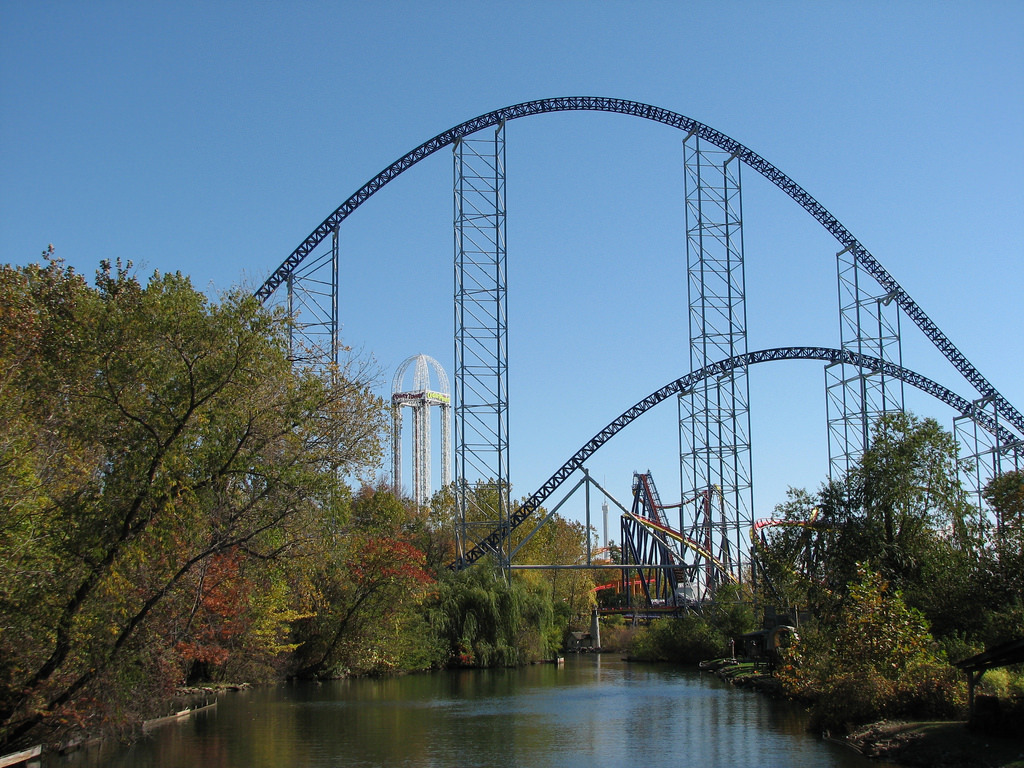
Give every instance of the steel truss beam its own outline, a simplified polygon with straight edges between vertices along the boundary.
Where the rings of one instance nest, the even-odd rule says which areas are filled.
[[[1013,433],[993,420],[975,401],[969,401],[936,382],[913,371],[883,360],[846,350],[824,347],[786,347],[756,351],[719,361],[681,377],[644,398],[607,425],[571,457],[534,493],[525,500],[512,514],[507,527],[496,529],[454,563],[452,568],[461,568],[473,564],[485,554],[498,548],[502,539],[533,514],[554,491],[603,445],[632,421],[667,398],[678,394],[702,380],[729,373],[735,369],[761,363],[785,360],[819,360],[832,364],[841,363],[879,371],[896,378],[944,402],[962,415],[973,419],[1001,440],[1008,442],[1018,439]]]
[[[462,123],[441,133],[407,153],[368,181],[329,216],[291,253],[254,294],[263,301],[268,300],[274,292],[339,224],[381,188],[420,161],[460,138],[507,121],[546,113],[568,111],[595,111],[624,114],[661,123],[700,137],[732,155],[773,183],[800,205],[832,235],[880,285],[884,294],[892,296],[895,302],[966,379],[982,397],[991,397],[995,408],[1014,429],[1024,435],[1024,416],[1002,396],[959,350],[864,246],[822,205],[787,175],[758,154],[723,133],[684,115],[644,103],[605,97],[560,97],[525,102],[495,110]]]

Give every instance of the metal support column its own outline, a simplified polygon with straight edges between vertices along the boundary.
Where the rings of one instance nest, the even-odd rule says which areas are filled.
[[[995,530],[997,537],[1001,534],[1003,521],[984,499],[982,492],[991,479],[1005,472],[1024,470],[1024,440],[1003,441],[991,431],[985,428],[969,415],[963,415],[953,418],[953,431],[958,447],[958,461],[961,479],[966,490],[979,509],[995,516],[986,520]],[[992,397],[977,399],[973,404],[980,413],[986,414],[997,427],[1002,426]]]
[[[455,476],[457,499],[457,557],[461,558],[463,553],[496,529],[508,531],[510,510],[508,407],[505,168],[505,135],[503,122],[485,138],[465,137],[454,144],[455,324]],[[510,566],[510,540],[504,535],[498,548],[492,553],[503,568]]]
[[[338,363],[340,347],[338,294],[339,290],[339,243],[338,228],[334,227],[330,247],[312,254],[287,277],[285,298],[287,315],[292,319],[289,331],[289,355],[296,364],[322,369]]]
[[[401,497],[403,490],[403,473],[402,446],[401,442],[403,426],[403,404],[392,401],[392,431],[391,442],[392,464],[392,489],[395,496]]]
[[[690,369],[695,370],[715,361],[747,353],[740,163],[734,154],[727,153],[691,134],[683,143],[686,210],[686,231],[690,350]],[[708,520],[712,551],[740,581],[747,579],[747,532],[753,524],[753,503],[748,376],[745,368],[700,383],[679,396],[681,498],[701,497],[713,488],[720,491],[726,510],[716,521]],[[712,594],[716,583],[697,584],[699,594]],[[707,579],[718,579],[717,572],[707,571]],[[694,509],[694,522],[703,510]]]
[[[837,480],[843,477],[858,461],[870,442],[872,425],[879,416],[887,412],[903,411],[904,405],[904,386],[902,381],[880,372],[868,372],[842,363],[825,367],[826,404],[830,478]],[[902,366],[900,331],[900,313],[893,294],[877,294],[878,286],[855,259],[849,248],[837,253],[837,272],[841,347],[846,350],[879,358]]]

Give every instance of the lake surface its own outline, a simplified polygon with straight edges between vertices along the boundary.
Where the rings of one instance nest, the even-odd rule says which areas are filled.
[[[44,768],[110,766],[114,768],[338,768],[378,766],[506,766],[566,768],[708,766],[880,768],[886,764],[865,759],[848,749],[806,734],[806,717],[801,708],[728,685],[713,675],[679,667],[628,663],[608,655],[567,656],[565,666],[536,665],[520,669],[442,672],[385,679],[354,679],[321,684],[284,684],[221,695],[217,707],[151,731],[142,741],[130,746],[109,745],[43,762]]]

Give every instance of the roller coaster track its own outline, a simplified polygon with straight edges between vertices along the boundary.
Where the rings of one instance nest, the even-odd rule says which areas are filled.
[[[769,518],[758,520],[749,530],[751,549],[755,562],[760,562],[763,575],[768,586],[778,599],[782,599],[764,568],[763,562],[758,554],[758,550],[763,546],[763,541],[758,538],[758,532],[767,527],[802,527],[808,532],[818,529],[817,520],[821,510],[816,506],[807,520],[800,520]],[[795,568],[792,567],[788,569],[791,573],[795,573]]]
[[[958,349],[866,248],[857,241],[849,230],[797,183],[761,156],[723,133],[684,115],[644,103],[605,97],[560,97],[529,101],[495,110],[462,123],[439,134],[403,156],[368,181],[321,223],[267,279],[254,295],[265,302],[308,255],[352,213],[385,185],[423,159],[466,136],[506,121],[546,113],[569,111],[596,111],[629,115],[668,125],[709,142],[732,155],[773,183],[813,216],[876,281],[939,350],[983,397],[991,401],[997,411],[1023,435],[1024,416],[1003,397]]]
[[[624,514],[638,523],[653,531],[662,533],[690,549],[708,561],[731,581],[738,584],[737,579],[726,566],[707,549],[683,534],[675,530],[666,524],[637,515],[628,511]],[[677,554],[670,548],[659,542],[672,557],[678,558]]]
[[[820,511],[816,506],[808,520],[798,520],[771,518],[762,519],[757,521],[749,530],[749,534],[752,545],[756,544],[757,539],[757,535],[764,527],[801,527],[809,529],[813,529]]]
[[[523,522],[571,475],[604,444],[635,419],[670,396],[684,392],[701,381],[740,368],[760,363],[784,360],[820,360],[829,363],[844,363],[897,378],[938,399],[977,422],[1001,441],[1014,441],[1016,437],[981,409],[976,402],[969,401],[934,381],[908,369],[880,359],[846,350],[824,347],[785,347],[757,351],[724,359],[683,376],[649,395],[624,412],[600,431],[568,460],[534,493],[525,500],[510,516],[508,525],[493,531],[450,567],[461,568],[471,565],[488,552],[495,551],[506,536]]]

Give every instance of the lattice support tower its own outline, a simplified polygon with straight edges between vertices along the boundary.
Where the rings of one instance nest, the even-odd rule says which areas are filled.
[[[686,215],[686,238],[690,368],[695,371],[717,360],[747,353],[744,259],[742,227],[741,167],[736,154],[717,148],[692,131],[683,142]],[[746,369],[736,369],[716,378],[699,382],[678,397],[679,412],[681,499],[696,496],[714,487],[722,494],[728,514],[720,517],[707,516],[704,521],[713,551],[727,555],[731,572],[739,580],[746,578],[747,532],[754,522],[748,378]],[[689,529],[696,521],[686,521],[681,504],[679,529]]]
[[[509,530],[510,504],[509,474],[507,273],[505,179],[505,129],[503,121],[480,139],[472,135],[454,141],[455,329],[455,473],[457,504],[457,557],[495,530]],[[506,570],[510,564],[509,537],[501,537],[501,543],[492,553]]]
[[[904,387],[902,381],[883,372],[867,371],[841,363],[825,367],[826,408],[830,478],[838,480],[854,466],[870,443],[872,425],[877,418],[888,412],[902,411],[904,407]],[[894,301],[895,293],[881,293],[877,283],[856,259],[850,248],[837,252],[837,274],[841,349],[870,356],[902,366],[899,307]]]
[[[287,276],[284,300],[287,313],[292,320],[289,330],[289,355],[297,365],[308,365],[322,369],[331,364],[337,364],[340,349],[338,296],[339,292],[339,243],[338,228],[334,227],[329,246],[311,254],[301,265]]]
[[[432,494],[431,471],[431,433],[432,409],[440,410],[441,444],[441,484],[446,487],[451,481],[451,399],[448,377],[439,363],[431,357],[422,354],[408,358],[397,370],[392,385],[392,448],[394,489],[396,494],[401,494],[403,487],[402,437],[404,408],[412,409],[412,496],[415,503],[422,506],[428,503]],[[409,366],[415,366],[411,389],[405,386],[405,377]],[[431,370],[437,380],[436,388],[431,387]]]
[[[953,433],[958,445],[958,461],[962,483],[978,508],[988,513],[987,523],[994,527],[997,535],[1001,535],[1003,524],[997,510],[992,509],[981,493],[989,480],[1005,472],[1024,470],[1024,442],[1006,430],[992,397],[984,397],[973,401],[974,411],[970,414],[959,415],[953,419]],[[987,428],[979,421],[978,414],[986,414],[990,425],[996,425],[996,429]]]

